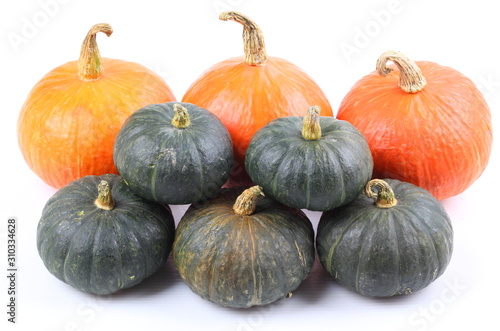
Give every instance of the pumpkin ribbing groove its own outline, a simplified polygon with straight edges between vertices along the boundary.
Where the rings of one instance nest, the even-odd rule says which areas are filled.
[[[157,177],[158,171],[158,166],[154,166],[151,175],[151,193],[153,200],[157,201],[158,200],[158,196],[156,190]],[[155,162],[158,162],[159,158],[163,155],[165,150],[165,146],[169,143],[169,139],[164,139],[158,149],[159,154],[156,157]],[[172,135],[172,130],[174,129],[168,128],[167,130],[163,130],[161,129],[157,131],[155,135],[153,135],[152,140],[153,138],[156,142],[156,137],[162,135],[166,133],[170,136]],[[155,109],[156,112],[161,113],[160,109]]]
[[[273,191],[277,191],[278,186],[279,182],[280,176],[282,173],[280,170],[280,169],[285,163],[286,159],[285,157],[281,157],[281,158],[278,165],[275,168],[275,173],[272,180],[272,187]],[[290,151],[290,148],[288,148],[287,152]]]
[[[87,288],[91,288],[92,290],[97,291],[100,289],[96,288],[95,288],[91,285],[96,283],[96,278],[95,280],[96,275],[95,270],[96,263],[93,261],[96,256],[98,256],[99,245],[100,243],[100,239],[102,232],[103,224],[105,221],[109,221],[109,219],[103,221],[103,219],[99,217],[99,221],[96,225],[94,229],[94,234],[92,237],[93,241],[92,246],[91,260],[88,280]]]
[[[334,178],[340,179],[341,189],[336,191],[341,191],[340,197],[336,196],[332,196],[332,201],[342,201],[345,199],[345,195],[343,175],[343,170],[339,163],[340,163],[340,159],[336,157],[338,152],[338,151],[333,144],[325,143],[322,147],[329,153],[325,153],[327,154],[331,169],[336,169]],[[335,184],[338,185],[338,181],[336,181]],[[338,206],[338,203],[334,204]]]
[[[77,284],[72,284],[71,279],[68,275],[70,271],[70,266],[68,266],[68,260],[74,255],[73,252],[74,246],[79,244],[79,241],[74,239],[82,236],[88,235],[95,232],[95,228],[97,228],[100,224],[92,224],[89,222],[85,222],[82,226],[75,230],[70,240],[66,241],[69,243],[62,266],[62,273],[64,281],[70,284],[75,285]],[[82,227],[91,227],[88,229],[82,230]]]
[[[196,201],[203,198],[203,192],[205,192],[206,178],[205,180],[204,174],[204,170],[203,172],[204,165],[202,161],[202,156],[200,155],[201,151],[198,148],[195,141],[194,141],[190,135],[188,140],[191,146],[193,146],[189,149],[192,150],[196,151],[191,155],[196,156],[197,168],[198,169],[200,169],[199,174],[199,187],[198,191],[199,193],[198,197],[194,198],[194,201]]]
[[[40,243],[40,248],[43,248],[42,253],[43,256],[51,255],[56,242],[52,237],[46,237],[43,242]],[[64,274],[65,263],[70,253],[70,245],[65,247],[66,251],[63,254],[65,257],[63,262],[60,267],[62,270],[61,274]],[[70,239],[64,242],[72,242],[73,238],[78,234],[80,227],[72,229],[73,233],[69,235]],[[68,223],[68,220],[60,220],[60,221],[52,223],[50,227],[51,228],[57,225],[58,226],[63,223]],[[58,207],[57,204],[53,204],[52,207]],[[84,224],[80,225],[83,226]]]
[[[137,234],[141,233],[145,233],[145,228],[138,229],[136,228],[137,224],[130,222],[127,216],[118,213],[115,222],[119,222],[126,223],[125,230],[128,232],[126,238],[124,235],[123,239],[129,241],[134,241],[137,245],[142,254],[142,259],[140,260],[142,265],[143,273],[145,274],[149,274],[148,266],[151,264],[148,258],[149,252],[145,251],[144,247],[149,247],[147,241],[145,246],[142,244],[140,238]],[[146,240],[148,236],[146,235]],[[120,257],[121,259],[121,254]]]
[[[265,214],[258,214],[253,217],[253,227],[258,226],[262,228],[257,231],[259,233],[271,233],[277,235],[272,237],[274,242],[279,242],[283,245],[287,245],[290,252],[296,252],[297,255],[296,262],[290,263],[302,272],[304,270],[308,268],[307,262],[304,258],[305,254],[298,248],[298,242],[290,238],[293,237],[294,229],[289,229],[286,225],[287,222],[286,215],[282,215],[279,211],[273,209],[273,215]],[[260,248],[259,254],[260,258],[264,255],[269,256],[269,259],[275,260],[272,253],[267,253],[264,248],[264,246],[258,246],[257,249]],[[287,272],[282,268],[276,268],[274,278],[286,277]],[[258,264],[260,277],[259,279],[263,279],[260,264]],[[262,297],[262,282],[260,282],[260,297]],[[266,244],[270,244],[269,240]]]
[[[395,273],[394,278],[395,284],[394,288],[397,293],[401,286],[401,260],[399,251],[398,234],[397,228],[399,224],[395,218],[393,213],[387,213],[389,229],[392,231],[391,238],[395,239],[391,243],[394,249],[388,250],[394,252],[394,265],[396,266],[394,269]]]
[[[181,228],[183,231],[176,230],[176,233],[174,245],[178,248],[175,250],[184,251],[184,246],[179,246],[188,244],[193,236],[196,236],[197,224],[193,222],[192,227]],[[206,216],[211,214],[209,212],[211,208],[207,208],[206,213],[198,219],[200,223],[205,220]],[[182,216],[181,222],[180,220],[178,227],[188,221],[190,220]],[[188,211],[196,209],[192,204],[188,209]],[[206,222],[207,227],[211,226],[212,222]],[[179,243],[181,236],[183,240],[180,245]]]
[[[268,232],[278,234],[281,238],[275,240],[282,243],[286,242],[292,249],[297,248],[296,240],[291,240],[289,235],[284,232],[293,232],[288,229],[283,223],[287,223],[280,220],[279,225],[277,220],[279,218],[274,218],[274,222],[269,216],[260,215],[254,219],[258,220],[260,226],[264,228],[268,228],[272,229]],[[303,262],[303,254],[299,251],[297,251],[298,257],[299,257],[299,261]],[[279,226],[282,224],[284,226]]]
[[[147,252],[145,248],[150,249],[149,243],[151,238],[158,230],[156,227],[147,227],[147,232],[143,227],[142,231],[137,231],[134,233],[139,234],[137,238],[139,246],[144,254],[147,255],[143,260],[145,263],[145,269],[149,273],[153,271],[148,269],[153,265],[153,262],[150,262],[152,254],[157,255],[162,253],[156,250],[151,250],[151,254]],[[175,235],[175,231],[168,227],[166,222],[158,218],[160,221],[161,227],[165,228],[167,233],[173,236]],[[164,263],[168,257],[166,254],[165,259],[162,263]],[[169,251],[172,246],[169,247]]]
[[[432,237],[430,233],[432,233],[433,229],[426,223],[428,222],[420,222],[420,223],[423,227],[427,228],[427,231],[421,231],[416,227],[415,227],[416,223],[412,220],[421,220],[420,216],[414,212],[408,209],[405,210],[400,210],[400,212],[404,214],[405,213],[410,214],[410,216],[412,216],[407,218],[413,221],[410,223],[412,227],[416,228],[416,229],[419,233],[423,233],[429,238],[428,241],[432,243],[434,259],[438,261],[440,266],[441,265],[443,264],[442,258],[438,252],[434,238]],[[434,275],[434,278],[438,276]]]
[[[217,244],[213,244],[213,245],[209,253],[207,253],[207,260],[211,260],[212,261],[210,270],[208,274],[208,287],[207,291],[208,293],[208,297],[212,297],[215,295],[214,290],[215,292],[214,280],[218,278],[215,277],[216,271],[219,266],[217,259],[218,256],[217,251]]]
[[[153,169],[152,170],[150,178],[150,182],[152,199],[156,201],[158,199],[156,189],[157,175],[157,171],[158,167],[156,166],[151,168]],[[170,141],[166,138],[162,143],[159,148],[159,152],[161,153],[165,149],[165,145]],[[157,134],[154,136],[162,134],[161,130],[159,130]],[[135,140],[131,139],[129,140],[133,141]],[[158,156],[156,160],[157,162],[158,158]]]
[[[120,251],[120,248],[125,246],[124,239],[128,241],[130,241],[134,238],[134,234],[130,235],[130,233],[124,238],[125,237],[120,235],[122,230],[122,224],[119,224],[123,222],[123,221],[120,222],[119,218],[115,216],[116,217],[111,218],[110,220],[113,227],[113,231],[115,236],[114,244],[116,245],[118,253],[117,256],[119,260],[120,269],[123,269],[123,255]],[[122,288],[124,284],[120,279],[119,287]],[[127,219],[127,226],[131,225],[130,224]]]
[[[253,290],[252,294],[253,298],[252,297],[251,303],[258,303],[260,300],[261,294],[261,290],[257,292],[258,288],[257,283],[257,278],[255,270],[255,264],[257,263],[256,256],[256,249],[254,237],[254,233],[252,227],[252,220],[253,219],[249,218],[245,220],[248,226],[249,236],[252,248],[250,252],[251,256],[251,266],[253,281]]]
[[[263,228],[259,230],[260,233],[264,233],[266,232],[276,234],[276,237],[273,236],[274,241],[282,243],[282,244],[287,243],[289,246],[292,245],[291,241],[289,237],[285,232],[287,231],[286,226],[284,221],[278,217],[274,218],[269,215],[263,215],[261,214],[253,219]],[[281,268],[276,268],[274,276],[279,279],[282,277],[286,277],[286,271]],[[271,259],[276,260],[272,257],[274,252],[267,252],[263,248],[260,252],[260,256],[265,255]]]
[[[226,251],[220,248],[217,242],[214,241],[209,254],[208,252],[205,260],[212,261],[211,266],[212,266],[209,273],[208,290],[208,297],[213,297],[217,295],[215,292],[214,283],[218,278],[218,273],[216,272],[221,265],[219,261],[220,258],[224,258],[226,254],[218,254]],[[216,229],[221,226],[217,221],[217,217],[213,218],[209,217],[210,214],[204,214],[203,219],[204,220],[200,219],[200,227],[207,227],[207,232],[214,236],[210,238],[217,237]],[[229,241],[223,243],[226,247]],[[187,243],[191,240],[186,240],[185,243]]]
[[[294,240],[295,248],[297,252],[298,257],[302,267],[305,267],[307,265],[303,253],[300,249],[296,240]]]
[[[311,187],[310,189],[311,176],[306,176],[306,180],[305,184],[306,184],[305,190],[304,192],[306,196],[305,203],[305,209],[310,208],[311,196]],[[307,165],[307,168],[305,172],[308,174],[312,174],[314,172],[314,168],[315,164],[311,161],[312,162],[306,162],[309,161],[309,153],[307,149],[306,152],[304,156],[304,163],[308,164]]]
[[[78,235],[78,231],[79,232],[81,227],[84,227],[88,224],[84,223],[79,223],[81,224],[81,226],[77,228],[73,228],[73,233],[65,238],[64,237],[64,241],[71,243],[75,242],[74,241],[73,239]],[[72,220],[61,220],[57,222],[54,222],[51,226],[51,228],[56,225],[60,226],[59,225],[61,224],[71,222]],[[67,247],[65,255],[66,256],[64,260],[63,267],[66,263],[67,257],[68,257],[70,248],[71,248],[71,244],[67,246]],[[69,234],[66,231],[65,235]]]
[[[425,263],[429,261],[427,261],[420,258],[417,260],[418,264],[417,268],[420,270],[432,270],[432,272],[427,271],[426,276],[426,283],[430,283],[434,281],[439,276],[442,271],[442,265],[446,265],[446,262],[443,262],[442,259],[438,258],[431,260],[435,263]],[[418,242],[418,250],[421,255],[426,254],[424,255],[429,255],[429,250],[425,248],[429,247],[425,243],[425,238],[419,237]],[[420,234],[419,229],[415,228],[413,224],[409,224],[414,230],[414,231]],[[433,245],[434,252],[436,251],[435,242],[431,238]],[[426,236],[427,239],[430,236]]]
[[[361,267],[363,265],[362,261],[365,261],[365,255],[369,249],[371,249],[372,242],[372,238],[369,236],[374,236],[376,232],[374,229],[377,225],[377,218],[381,216],[376,211],[372,216],[369,221],[367,220],[366,224],[363,228],[360,235],[359,240],[362,243],[360,247],[357,261],[355,287],[356,291],[360,292],[361,291],[359,287],[360,282],[359,275],[360,277]]]
[[[333,245],[330,247],[326,262],[326,269],[328,270],[332,270],[332,266],[333,256],[338,245],[343,238],[344,235],[351,225],[355,223],[356,221],[365,216],[361,213],[360,213],[354,217],[353,218],[349,223],[342,228],[342,232],[338,235]]]
[[[333,177],[338,178],[336,184],[341,186],[340,190],[338,189],[336,190],[341,192],[341,197],[333,197],[339,201],[344,201],[346,197],[345,196],[346,192],[345,187],[344,171],[341,157],[335,158],[337,157],[329,157],[332,162],[332,166],[331,168],[337,170],[335,171],[336,175]],[[334,143],[326,143],[322,145],[325,149],[330,151],[329,155],[333,155],[338,156],[339,151],[334,145]]]
[[[424,248],[421,237],[419,237],[423,231],[417,227],[415,225],[413,222],[407,222],[403,224],[399,224],[402,229],[401,231],[400,238],[404,238],[411,237],[417,238],[417,242],[418,244],[414,246],[414,251],[418,251],[415,256],[421,255],[419,256],[427,256],[428,252]],[[420,257],[416,259],[418,266],[414,267],[418,270],[426,270],[427,265],[426,265],[424,260]],[[432,282],[435,278],[431,280],[427,280],[427,282]],[[428,236],[425,237],[428,238]]]

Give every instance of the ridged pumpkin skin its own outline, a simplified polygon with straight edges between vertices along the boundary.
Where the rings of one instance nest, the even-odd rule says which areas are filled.
[[[283,116],[298,116],[303,115],[303,111],[313,105],[321,106],[321,115],[326,116],[333,116],[332,108],[324,92],[309,75],[296,65],[282,58],[267,56],[263,43],[263,37],[257,26],[247,18],[241,18],[238,13],[230,12],[223,19],[233,19],[243,24],[245,31],[250,30],[249,37],[244,34],[245,52],[249,49],[259,53],[255,61],[248,60],[249,54],[245,57],[233,57],[220,62],[207,69],[199,78],[194,81],[183,96],[182,101],[196,104],[211,111],[218,116],[230,132],[234,145],[234,152],[235,162],[228,186],[247,185],[252,184],[244,167],[245,152],[253,135],[270,121]]]
[[[241,308],[267,304],[283,298],[298,287],[310,272],[315,258],[314,239],[314,232],[310,221],[302,211],[289,208],[269,198],[260,197],[254,214],[247,216],[236,215],[232,208],[236,198],[244,191],[243,187],[223,188],[217,197],[204,203],[191,205],[179,223],[173,249],[174,263],[181,277],[194,293],[212,302],[226,307]]]
[[[127,119],[117,136],[114,148],[114,158],[115,164],[120,174],[136,194],[151,200],[167,204],[188,204],[204,199],[214,197],[228,178],[233,161],[232,144],[230,136],[226,128],[216,116],[207,110],[189,103],[169,102],[169,103],[149,105],[137,111]],[[190,125],[185,128],[177,128],[172,123],[175,113],[174,108],[176,104],[186,108],[190,119]]]
[[[133,193],[118,175],[110,174],[101,176],[87,176],[72,182],[59,190],[50,198],[44,207],[37,231],[37,246],[39,254],[47,269],[60,280],[81,291],[101,295],[110,294],[137,284],[157,271],[166,261],[174,239],[174,221],[170,208],[141,198]],[[98,196],[98,185],[102,179],[108,182],[116,206],[111,210],[104,210],[93,204]]]
[[[401,74],[395,69],[384,77],[375,71],[359,80],[344,98],[338,111],[337,118],[351,122],[364,134],[367,139],[374,158],[374,178],[393,178],[412,183],[426,189],[440,200],[459,194],[469,187],[483,172],[490,157],[492,145],[492,126],[490,110],[483,96],[472,81],[454,69],[431,62],[416,61],[428,84],[418,93],[406,93],[397,85]],[[393,64],[389,68],[396,68]]]
[[[102,58],[102,75],[94,79],[82,80],[79,74],[78,61],[71,61],[56,68],[48,73],[32,88],[20,112],[17,131],[19,147],[28,166],[47,184],[56,188],[60,188],[72,181],[87,175],[99,175],[117,172],[113,162],[113,146],[116,135],[124,122],[134,111],[152,103],[160,103],[175,100],[173,93],[163,79],[152,71],[139,64],[116,59]]]
[[[319,259],[325,269],[342,285],[365,296],[384,297],[414,292],[427,286],[439,277],[445,270],[451,258],[453,243],[453,231],[449,217],[439,201],[427,191],[412,184],[389,179],[384,179],[392,187],[398,204],[389,208],[380,208],[375,205],[374,200],[361,193],[357,199],[342,207],[323,213],[318,224],[316,243]]]
[[[326,211],[347,203],[356,197],[362,190],[372,175],[373,161],[366,139],[356,128],[346,121],[338,120],[332,117],[320,117],[321,137],[316,140],[306,140],[301,133],[304,117],[290,116],[274,120],[257,132],[253,138],[247,150],[245,164],[248,173],[255,184],[262,186],[266,195],[290,207],[320,211]]]

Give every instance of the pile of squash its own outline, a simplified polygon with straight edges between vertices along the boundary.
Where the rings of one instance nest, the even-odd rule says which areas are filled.
[[[18,123],[19,146],[29,167],[46,183],[59,189],[46,203],[37,229],[37,249],[46,267],[54,276],[83,292],[107,295],[135,285],[159,270],[170,254],[182,279],[194,293],[221,306],[242,308],[271,303],[291,295],[309,274],[317,253],[322,266],[342,285],[365,296],[384,297],[410,293],[428,286],[445,271],[453,251],[453,233],[451,221],[440,201],[463,192],[483,173],[491,152],[492,139],[491,116],[486,101],[471,80],[451,68],[428,62],[415,62],[398,52],[385,52],[378,60],[375,71],[358,80],[342,101],[336,117],[323,91],[304,71],[284,59],[267,56],[261,29],[245,15],[235,12],[223,12],[219,19],[242,23],[245,56],[225,60],[208,69],[187,90],[181,101],[177,101],[168,85],[159,76],[139,64],[101,57],[96,42],[96,33],[112,34],[111,26],[104,24],[93,25],[84,41],[79,60],[62,65],[45,75],[32,90],[21,111]],[[190,204],[176,228],[169,205]],[[323,212],[316,233],[303,209]]]

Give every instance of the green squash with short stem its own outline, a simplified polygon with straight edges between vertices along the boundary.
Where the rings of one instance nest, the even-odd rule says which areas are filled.
[[[247,150],[245,160],[245,167],[254,184],[262,186],[266,195],[288,206],[295,208],[323,211],[329,210],[347,203],[356,197],[371,177],[373,166],[373,159],[368,145],[364,136],[350,123],[325,116],[319,116],[319,107],[315,106],[310,108],[304,117],[292,116],[279,118],[270,122],[256,133],[252,139]]]
[[[374,179],[367,183],[365,191],[349,204],[326,212],[321,216],[317,231],[316,245],[319,258],[324,268],[342,285],[365,296],[376,297],[385,297],[411,293],[426,287],[443,274],[451,259],[453,246],[453,232],[450,219],[441,203],[427,191],[412,184],[391,179],[380,180]]]
[[[189,103],[169,102],[165,103],[149,105],[137,111],[128,118],[116,137],[114,148],[114,161],[119,173],[135,193],[150,200],[166,204],[187,204],[215,196],[229,177],[233,161],[233,146],[228,130],[216,116],[207,110]]]
[[[315,258],[314,233],[311,222],[301,210],[289,208],[278,202],[264,196],[260,187],[254,186],[248,189],[237,187],[222,189],[218,196],[205,202],[191,205],[179,223],[173,248],[173,257],[175,265],[182,279],[194,293],[210,301],[225,307],[242,308],[268,304],[289,296],[309,274]]]
[[[169,207],[142,198],[134,194],[119,175],[110,174],[99,176],[87,176],[74,181],[59,190],[47,201],[37,228],[37,246],[39,254],[48,271],[64,282],[83,292],[104,295],[134,286],[157,271],[164,265],[170,252],[174,237],[174,220]]]

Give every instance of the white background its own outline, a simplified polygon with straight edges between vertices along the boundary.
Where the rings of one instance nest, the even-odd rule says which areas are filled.
[[[269,55],[285,58],[301,67],[312,76],[325,92],[335,110],[344,96],[355,81],[372,71],[379,55],[389,49],[399,50],[414,60],[428,60],[455,68],[474,80],[489,102],[493,117],[494,132],[500,127],[498,111],[500,100],[500,29],[498,11],[492,0],[459,1],[447,0],[379,0],[325,1],[313,0],[283,1],[237,0],[171,1],[26,0],[22,1],[2,1],[0,7],[1,160],[0,209],[1,225],[0,266],[6,270],[6,220],[12,216],[18,217],[18,313],[16,326],[7,322],[7,282],[5,276],[0,283],[0,322],[2,330],[77,330],[141,329],[246,330],[322,329],[335,330],[449,330],[456,327],[498,330],[498,265],[500,218],[497,211],[500,183],[497,175],[500,153],[496,139],[490,162],[482,177],[465,192],[442,202],[452,218],[455,234],[455,247],[451,263],[442,277],[426,288],[410,295],[386,299],[369,299],[339,287],[316,263],[309,277],[291,298],[271,305],[244,310],[226,309],[199,298],[182,283],[170,259],[162,270],[136,287],[108,297],[98,297],[78,292],[50,275],[43,265],[36,250],[36,227],[44,204],[56,190],[45,184],[27,168],[17,146],[16,123],[19,111],[29,91],[44,74],[59,65],[77,59],[83,39],[92,24],[105,22],[112,25],[114,32],[110,39],[101,34],[97,38],[102,56],[141,63],[163,76],[179,100],[193,80],[212,64],[233,56],[242,55],[241,26],[234,22],[218,21],[218,12],[233,9],[249,15],[263,30]],[[174,206],[173,210],[178,223],[186,206]],[[308,212],[315,227],[320,214]],[[342,51],[348,44],[355,52],[349,55]],[[12,38],[23,38],[21,44],[12,43]],[[36,29],[26,30],[28,24],[34,24]]]

